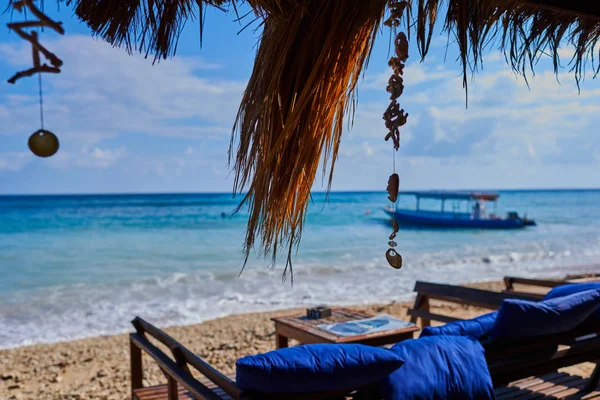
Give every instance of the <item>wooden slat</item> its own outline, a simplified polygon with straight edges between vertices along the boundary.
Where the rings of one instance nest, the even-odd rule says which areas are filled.
[[[417,318],[421,318],[427,320],[432,320],[447,323],[458,321],[462,320],[459,318],[447,316],[442,315],[416,309],[409,309],[407,313],[413,317]]]
[[[139,334],[131,334],[130,336],[133,342],[140,348],[150,355],[164,372],[175,379],[196,397],[199,399],[208,400],[221,400],[221,398],[212,391],[192,377],[184,373],[180,367],[144,337]]]
[[[600,391],[595,391],[590,393],[585,395],[586,396],[581,397],[582,400],[590,400],[595,399],[593,400],[600,399]]]
[[[512,290],[505,290],[501,293],[506,293],[512,295],[527,296],[532,298],[530,299],[535,299],[538,301],[543,300],[545,294],[539,293],[535,293],[522,291]]]
[[[157,386],[143,388],[134,390],[135,399],[140,400],[168,400],[168,387],[166,384]],[[178,390],[179,399],[184,400],[193,400],[192,396],[183,386],[179,385]]]
[[[470,305],[494,310],[499,308],[503,300],[508,299],[519,299],[537,301],[538,299],[529,295],[495,292],[485,290],[452,285],[432,283],[427,282],[417,281],[415,285],[414,291],[420,294],[423,294],[430,298],[459,304]]]
[[[548,374],[543,376],[537,377],[530,377],[519,380],[511,383],[505,387],[497,388],[495,393],[498,395],[503,395],[507,393],[516,392],[516,391],[529,389],[531,387],[550,380],[558,378],[569,374],[554,372],[556,373]]]
[[[490,372],[493,381],[495,385],[504,384],[526,376],[554,371],[559,369],[565,367],[596,359],[600,354],[600,349],[596,341],[594,348],[580,347],[572,348],[567,351],[563,351],[559,350],[555,355],[541,354],[539,357],[535,354],[520,357],[516,356],[512,357],[508,360],[501,360],[497,362],[488,362]]]
[[[588,395],[585,390],[588,380],[579,376],[556,372],[551,374],[538,377],[531,377],[512,383],[508,387],[497,388],[495,392],[497,400],[505,400],[512,399],[521,400],[544,399],[576,399],[586,398]]]
[[[237,386],[235,382],[183,346],[169,335],[140,318],[135,318],[132,324],[140,331],[147,333],[171,349],[174,354],[182,354],[185,359],[188,363],[213,382],[223,389],[230,395],[235,398],[241,397],[241,391]]]
[[[600,274],[596,273],[585,273],[581,274],[568,274],[566,277],[566,281],[572,282],[576,282],[580,281],[584,282],[595,281],[600,280]],[[600,265],[596,265],[594,269],[600,269]]]
[[[507,291],[510,291],[514,289],[514,284],[518,284],[532,286],[537,286],[551,288],[565,284],[565,280],[556,280],[540,279],[526,278],[506,276],[504,279],[505,286]]]
[[[134,390],[135,395],[135,399],[140,400],[168,400],[168,385],[160,385]],[[195,400],[192,394],[187,391],[182,385],[178,385],[178,395],[180,400]],[[221,398],[223,400],[233,400],[233,398],[227,395],[223,392]]]

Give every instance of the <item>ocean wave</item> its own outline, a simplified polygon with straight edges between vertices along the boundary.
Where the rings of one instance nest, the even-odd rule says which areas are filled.
[[[161,326],[193,324],[226,315],[323,304],[340,305],[380,303],[411,299],[413,285],[416,280],[435,281],[443,283],[458,283],[499,279],[506,275],[559,276],[576,271],[595,270],[593,264],[600,254],[600,245],[585,253],[565,250],[559,252],[551,251],[513,252],[472,255],[457,258],[448,252],[445,259],[441,254],[410,257],[409,261],[401,271],[390,270],[379,257],[367,262],[351,262],[346,259],[327,265],[314,263],[296,265],[294,286],[280,283],[280,272],[262,268],[248,268],[240,278],[234,271],[202,271],[190,273],[175,273],[160,277],[151,277],[134,282],[105,285],[73,285],[12,293],[10,302],[0,295],[0,348],[77,339],[92,336],[122,333],[131,330],[129,321],[139,315]]]
[[[240,277],[244,258],[241,252],[247,215],[241,214],[229,219],[220,216],[238,204],[230,195],[164,195],[0,197],[0,348],[123,332],[131,329],[129,322],[137,314],[163,326],[195,323],[229,314],[322,304],[338,305],[400,301],[411,298],[415,280],[455,283],[495,280],[507,275],[532,276],[559,276],[592,267],[600,258],[600,191],[592,192],[534,192],[502,193],[502,201],[508,208],[533,214],[539,227],[515,231],[492,231],[403,229],[396,238],[405,266],[400,272],[390,268],[384,258],[391,227],[381,208],[385,199],[384,193],[333,193],[324,208],[325,195],[317,195],[307,218],[302,244],[294,258],[294,287],[289,279],[282,284],[282,262],[273,269],[265,268],[269,261],[252,257]]]

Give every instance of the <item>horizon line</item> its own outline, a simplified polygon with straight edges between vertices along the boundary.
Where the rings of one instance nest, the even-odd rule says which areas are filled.
[[[179,191],[175,192],[106,192],[102,193],[86,192],[60,193],[0,193],[0,197],[8,197],[61,196],[122,196],[163,195],[231,195],[233,198],[247,194],[244,192],[238,193],[228,192],[208,191],[204,192],[200,191]],[[402,190],[399,193],[406,192],[449,191],[458,192],[488,192],[492,191],[503,192],[536,192],[569,191],[600,191],[600,187],[579,188],[575,187],[569,188],[505,188],[483,189],[432,189]],[[312,191],[311,194],[332,194],[336,193],[340,194],[349,193],[347,194],[357,193],[385,193],[385,190],[378,190],[358,189],[356,190],[350,190]]]

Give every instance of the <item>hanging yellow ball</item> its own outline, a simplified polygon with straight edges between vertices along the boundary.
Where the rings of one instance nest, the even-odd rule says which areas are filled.
[[[59,141],[56,135],[48,130],[40,129],[30,136],[28,143],[29,148],[36,156],[43,157],[49,157],[53,155],[58,151],[59,147]]]

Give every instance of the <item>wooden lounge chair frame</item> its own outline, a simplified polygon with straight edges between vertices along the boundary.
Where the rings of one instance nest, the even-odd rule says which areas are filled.
[[[551,289],[558,286],[571,283],[579,283],[596,281],[600,281],[600,274],[588,273],[590,274],[574,274],[568,275],[563,279],[541,279],[527,278],[508,276],[504,277],[505,290],[503,292],[507,293],[525,295],[541,298],[545,295],[543,294],[526,292],[520,291],[515,289],[515,284],[534,287],[539,287]]]
[[[136,332],[130,335],[132,400],[159,399],[177,400],[184,397],[200,400],[245,400],[260,399],[271,400],[278,399],[283,400],[332,399],[378,400],[377,391],[372,388],[357,388],[343,393],[337,392],[324,392],[305,394],[276,395],[244,393],[233,380],[191,352],[164,332],[140,318],[136,318],[133,322]],[[510,382],[536,375],[540,375],[555,371],[559,368],[584,362],[600,360],[600,334],[595,334],[584,336],[575,332],[563,335],[557,335],[520,342],[516,344],[497,342],[482,342],[486,352],[486,358],[495,387],[502,386]],[[143,389],[142,351],[150,356],[158,365],[167,379],[167,385]],[[578,379],[587,385],[583,390],[588,391],[597,387],[600,376],[598,366],[589,380]],[[169,349],[171,356],[166,354],[149,340],[153,338]],[[192,374],[192,370],[199,374],[203,377],[198,379]],[[356,389],[364,389],[359,393]]]
[[[166,395],[167,400],[178,400],[182,394],[188,393],[197,400],[218,400],[231,399],[240,400],[263,399],[267,400],[274,399],[289,400],[365,398],[365,394],[354,396],[356,389],[345,393],[333,392],[326,392],[280,396],[276,395],[244,393],[233,380],[194,354],[164,332],[140,318],[136,318],[132,322],[137,332],[130,334],[132,398],[139,399],[143,389],[142,352],[148,354],[158,365],[167,378]],[[486,357],[495,386],[504,384],[533,375],[538,375],[583,362],[600,360],[600,334],[595,334],[583,336],[575,331],[564,335],[556,335],[518,343],[482,342],[486,352]],[[464,287],[423,282],[416,282],[415,289],[417,296],[413,309],[409,310],[413,323],[420,317],[423,326],[429,326],[432,320],[446,322],[459,320],[458,318],[430,313],[428,300],[432,299],[487,308],[493,310],[498,308],[505,298],[516,298],[539,301],[539,297],[530,294],[506,292],[501,293]],[[600,380],[600,371],[598,366],[588,382],[588,389],[595,388]],[[170,349],[171,358],[151,342],[150,337]],[[192,370],[202,375],[203,379],[198,379],[192,374]],[[164,397],[151,395],[147,398],[159,399]],[[367,389],[362,393],[373,393]]]
[[[143,378],[142,351],[150,356],[157,364],[167,379],[167,400],[178,400],[186,390],[195,400],[250,400],[254,399],[269,400],[307,400],[311,399],[320,400],[345,399],[357,390],[340,392],[336,391],[326,392],[314,392],[307,394],[276,395],[244,393],[231,378],[219,371],[183,346],[163,331],[137,316],[132,322],[137,332],[130,334],[131,376],[132,399],[136,400],[142,398],[140,394],[144,391]],[[173,356],[168,356],[150,341],[149,337],[154,339],[166,346]],[[150,392],[148,398],[155,399],[164,399],[164,397],[157,396]],[[192,370],[202,375],[203,379],[198,379],[192,374]],[[158,391],[163,387],[157,387]]]
[[[575,331],[559,335],[520,340],[516,343],[512,341],[481,341],[485,349],[488,366],[495,386],[504,384],[533,375],[545,374],[565,367],[589,361],[597,364],[600,360],[600,327],[597,332],[592,334],[588,331]],[[417,281],[414,290],[417,294],[413,308],[408,311],[412,322],[416,323],[418,318],[421,318],[422,326],[430,326],[432,320],[447,323],[462,319],[444,315],[431,313],[429,309],[429,300],[434,299],[464,305],[470,305],[494,310],[499,308],[503,300],[509,298],[514,298],[538,301],[539,297],[521,293],[495,292],[458,286]],[[596,387],[600,378],[600,368],[598,364],[589,383],[590,387]]]
[[[414,290],[417,294],[413,307],[407,311],[411,318],[411,322],[416,323],[420,318],[421,322],[421,327],[430,326],[432,320],[447,323],[460,320],[460,318],[439,314],[430,313],[430,300],[439,300],[457,304],[473,306],[494,310],[498,309],[504,299],[512,298],[535,301],[539,301],[539,297],[528,294],[517,293],[497,292],[459,286],[418,281],[415,284]]]
[[[131,379],[132,399],[138,399],[136,391],[143,388],[143,376],[142,351],[148,354],[157,364],[168,380],[168,400],[178,400],[178,384],[182,386],[198,399],[207,400],[220,400],[224,398],[208,388],[205,384],[194,378],[189,368],[192,367],[219,387],[228,395],[235,399],[243,400],[247,399],[236,384],[231,379],[220,372],[181,345],[166,333],[138,317],[131,321],[136,331],[130,335]],[[157,340],[167,347],[172,354],[173,360],[164,353],[149,340],[146,334]]]

